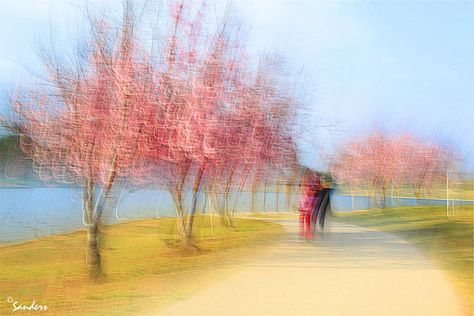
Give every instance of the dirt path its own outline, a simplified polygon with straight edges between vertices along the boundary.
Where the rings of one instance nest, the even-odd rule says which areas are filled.
[[[460,304],[452,286],[448,282],[443,273],[427,260],[411,245],[392,235],[351,225],[329,222],[324,232],[319,232],[316,240],[309,242],[299,239],[297,232],[297,220],[280,220],[289,233],[286,238],[253,261],[235,268],[235,272],[225,279],[214,285],[163,310],[159,315],[221,315],[225,316],[238,315],[306,315],[433,315],[447,316],[462,315]]]

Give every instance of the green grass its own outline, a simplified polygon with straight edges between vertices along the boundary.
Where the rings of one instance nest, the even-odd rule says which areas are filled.
[[[200,216],[196,218],[194,243],[198,247],[197,251],[186,251],[175,246],[176,220],[171,218],[137,221],[103,227],[101,243],[103,266],[106,276],[97,282],[87,278],[85,249],[86,239],[85,231],[78,231],[71,234],[48,237],[15,245],[0,247],[0,315],[33,313],[29,311],[12,313],[12,306],[5,301],[10,296],[21,303],[29,305],[34,300],[39,304],[48,305],[48,315],[121,315],[153,310],[169,302],[183,297],[217,276],[213,268],[250,256],[255,247],[274,239],[284,231],[280,225],[268,222],[249,219],[235,219],[236,232],[222,225],[219,218],[213,218],[212,230],[209,216]]]
[[[424,254],[445,270],[459,291],[463,300],[465,309],[470,316],[473,312],[473,290],[474,284],[473,271],[474,267],[473,254],[473,223],[474,205],[456,206],[454,215],[450,213],[449,218],[446,214],[446,207],[440,206],[405,207],[382,210],[380,209],[350,213],[337,213],[338,220],[362,226],[375,228],[398,235],[417,246]]]

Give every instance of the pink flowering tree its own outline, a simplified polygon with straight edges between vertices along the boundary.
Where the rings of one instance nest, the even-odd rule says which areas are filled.
[[[178,235],[183,246],[191,245],[192,230],[199,193],[206,183],[207,193],[215,195],[213,201],[222,216],[229,217],[229,193],[232,188],[242,189],[252,170],[272,160],[277,153],[285,148],[286,144],[280,144],[280,135],[285,116],[283,102],[277,103],[277,89],[267,89],[271,85],[264,86],[263,71],[259,71],[257,75],[252,75],[247,66],[242,43],[238,41],[235,30],[229,20],[224,20],[213,33],[203,27],[205,19],[205,7],[200,7],[192,14],[192,6],[186,2],[178,2],[171,9],[171,21],[168,33],[164,36],[167,44],[162,55],[157,59],[164,63],[156,68],[155,76],[157,89],[155,98],[157,111],[154,132],[149,136],[150,159],[168,167],[163,168],[166,187],[173,198],[177,217]],[[186,190],[191,190],[191,199],[186,208]],[[216,196],[223,192],[221,199]]]
[[[71,66],[62,66],[50,60],[44,61],[47,72],[46,81],[49,85],[40,85],[28,92],[19,93],[12,98],[11,105],[17,116],[7,124],[20,133],[22,150],[30,156],[39,175],[45,181],[51,180],[77,184],[82,187],[84,216],[87,227],[87,260],[91,276],[96,277],[102,274],[99,239],[104,207],[116,180],[121,177],[136,177],[145,169],[139,163],[145,154],[146,131],[152,111],[149,100],[153,89],[149,76],[149,63],[146,57],[138,53],[139,48],[134,32],[134,17],[129,7],[125,6],[123,21],[117,31],[104,19],[96,19],[91,22],[91,34],[87,37],[82,62]]]
[[[351,184],[365,185],[371,188],[375,194],[381,197],[382,201],[381,207],[384,207],[385,197],[389,189],[397,188],[402,185],[410,185],[414,187],[416,197],[420,196],[422,189],[430,190],[434,183],[444,179],[449,162],[452,158],[448,150],[438,145],[425,142],[409,134],[405,134],[398,136],[390,136],[379,131],[375,131],[367,136],[347,143],[338,153],[332,167],[332,171],[336,179],[340,182],[345,182]]]
[[[398,185],[402,185],[407,184],[412,186],[416,197],[420,197],[424,190],[429,194],[433,186],[437,183],[443,182],[452,161],[456,160],[455,156],[447,149],[437,144],[422,141],[410,135],[402,135],[394,140],[398,149],[399,172],[398,176],[394,182]]]
[[[190,13],[191,5],[185,2],[178,2],[172,6],[170,30],[165,36],[167,45],[158,60],[164,63],[155,69],[156,90],[154,99],[156,112],[153,132],[148,136],[149,159],[153,159],[158,166],[166,166],[160,169],[166,180],[165,186],[173,198],[177,217],[178,235],[182,245],[187,247],[191,245],[192,230],[199,191],[211,165],[215,164],[222,152],[221,128],[224,117],[223,102],[230,80],[232,70],[229,51],[230,47],[224,29],[215,34],[211,33],[210,39],[201,27],[204,16],[204,7],[199,8],[194,16]],[[185,207],[186,190],[191,187],[191,201],[189,207]]]

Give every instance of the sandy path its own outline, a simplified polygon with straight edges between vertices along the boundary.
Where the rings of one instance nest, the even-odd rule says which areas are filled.
[[[317,239],[311,242],[302,240],[298,237],[296,220],[281,220],[288,233],[286,238],[251,262],[240,266],[224,280],[162,310],[161,315],[293,315],[434,315],[447,316],[462,315],[460,304],[452,286],[448,282],[443,273],[427,260],[411,245],[389,234],[350,225],[337,223],[329,221],[324,232],[318,233]]]

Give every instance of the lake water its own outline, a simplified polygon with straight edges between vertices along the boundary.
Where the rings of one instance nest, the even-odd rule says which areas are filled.
[[[83,228],[82,205],[82,191],[77,188],[70,188],[55,187],[51,188],[0,188],[0,216],[1,220],[0,233],[0,243],[21,241],[61,233],[68,232]],[[105,211],[104,219],[110,223],[133,219],[174,216],[172,200],[168,193],[149,189],[131,192],[127,191],[114,193]],[[361,196],[343,196],[334,191],[331,197],[331,205],[333,210],[340,212],[371,208],[377,204],[372,198]],[[273,192],[268,192],[265,199],[263,192],[256,193],[255,205],[259,211],[288,211],[286,204],[286,198],[284,193],[277,194]],[[447,201],[438,199],[388,198],[385,201],[386,206],[438,205],[445,205]],[[236,211],[250,211],[251,207],[250,193],[244,191],[238,198],[236,205]],[[201,199],[197,209],[203,212],[210,212],[208,199]],[[297,197],[293,192],[291,199],[291,207],[296,207]],[[453,204],[470,204],[474,201],[453,201]]]

